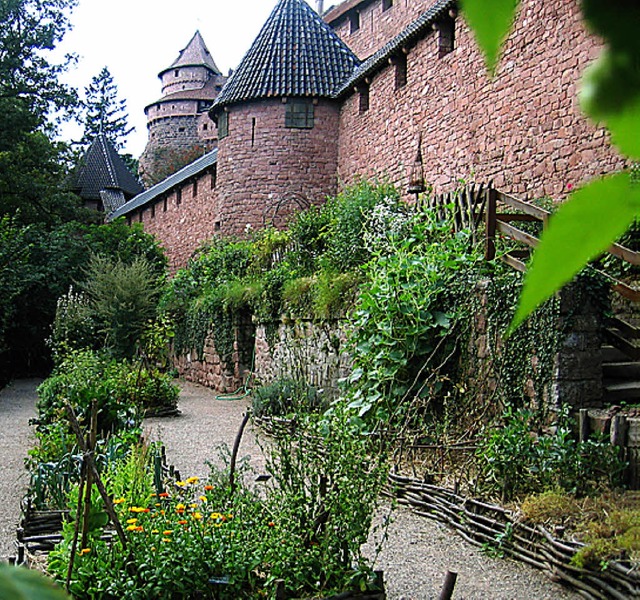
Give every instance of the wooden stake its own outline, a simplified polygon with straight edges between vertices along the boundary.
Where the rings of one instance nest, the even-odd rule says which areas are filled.
[[[246,426],[250,417],[249,410],[245,414],[234,442],[230,463],[229,484],[231,493],[235,492],[235,472],[237,457],[238,452],[243,433]]]
[[[457,579],[457,573],[449,571],[447,571],[444,584],[438,600],[451,600],[455,586]]]

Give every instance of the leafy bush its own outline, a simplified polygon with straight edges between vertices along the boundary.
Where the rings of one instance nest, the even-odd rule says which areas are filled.
[[[352,315],[352,329],[349,346],[354,368],[347,381],[347,395],[351,407],[366,427],[400,427],[408,418],[424,422],[424,415],[410,415],[410,405],[429,403],[437,409],[438,399],[446,395],[445,385],[453,385],[449,375],[454,367],[458,349],[457,340],[461,330],[468,326],[469,297],[481,263],[479,254],[471,248],[468,232],[452,235],[449,223],[437,221],[434,215],[428,212],[416,215],[411,223],[410,234],[397,238],[384,239],[383,247],[366,267],[366,281]]]
[[[50,377],[42,383],[38,389],[39,425],[45,428],[61,419],[65,420],[64,407],[67,402],[73,407],[81,421],[88,423],[91,402],[96,399],[99,412],[98,416],[99,430],[104,434],[138,426],[144,409],[160,406],[175,406],[179,389],[171,383],[168,376],[143,368],[140,364],[137,368],[128,362],[115,360],[91,351],[75,351],[70,353],[54,371]]]
[[[487,429],[476,452],[480,460],[482,484],[485,492],[500,495],[503,501],[527,494],[549,490],[563,490],[579,496],[595,492],[604,486],[612,487],[619,485],[625,464],[618,456],[617,449],[605,441],[591,439],[585,442],[575,442],[566,410],[561,416],[550,434],[537,434],[534,414],[526,409],[514,410],[508,409],[503,416],[503,424],[499,427]]]
[[[258,416],[282,416],[300,413],[318,412],[324,405],[322,401],[321,394],[317,389],[303,382],[290,379],[280,379],[252,391],[252,397],[253,415]]]

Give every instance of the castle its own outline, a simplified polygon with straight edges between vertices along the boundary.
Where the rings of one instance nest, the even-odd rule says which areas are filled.
[[[414,160],[420,149],[426,182],[437,192],[453,189],[461,180],[489,182],[508,192],[532,198],[547,196],[559,201],[580,181],[626,167],[625,160],[610,143],[605,129],[590,123],[580,112],[576,91],[582,71],[598,55],[602,43],[585,29],[577,0],[523,0],[495,77],[491,78],[455,0],[347,0],[320,16],[303,0],[280,0],[235,72],[225,82],[198,33],[173,65],[161,73],[164,97],[147,108],[150,138],[142,161],[149,170],[154,150],[170,143],[179,147],[181,134],[190,129],[210,151],[123,205],[110,216],[142,223],[167,249],[172,270],[184,266],[196,247],[213,235],[243,235],[247,228],[284,225],[293,212],[320,202],[360,176],[391,180],[409,200],[408,187]]]

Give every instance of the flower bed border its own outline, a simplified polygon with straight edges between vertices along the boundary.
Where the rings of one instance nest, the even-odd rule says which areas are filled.
[[[468,542],[474,545],[496,547],[505,554],[544,571],[549,577],[576,589],[586,598],[601,600],[627,600],[631,598],[640,598],[640,574],[622,563],[611,561],[606,571],[596,571],[577,568],[570,564],[571,557],[584,545],[579,542],[555,539],[543,526],[532,527],[520,521],[517,514],[502,507],[485,503],[475,499],[462,497],[451,490],[424,483],[418,480],[390,473],[388,486],[384,493],[397,499],[399,503],[410,506],[419,515],[439,521],[451,527]]]

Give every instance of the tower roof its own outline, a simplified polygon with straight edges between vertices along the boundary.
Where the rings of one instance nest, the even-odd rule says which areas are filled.
[[[209,69],[218,75],[222,74],[215,63],[199,31],[196,31],[194,35],[184,49],[180,51],[178,58],[167,68],[160,72],[160,77],[169,70],[181,67],[192,66],[203,66]]]
[[[302,97],[333,97],[334,92],[353,72],[360,62],[348,47],[304,0],[279,0],[251,47],[214,102],[214,108],[238,102],[265,98],[291,96]]]
[[[104,133],[100,133],[96,137],[71,176],[69,188],[84,200],[103,200],[104,192],[109,191],[119,191],[123,193],[125,200],[142,192],[143,188],[130,171]]]

